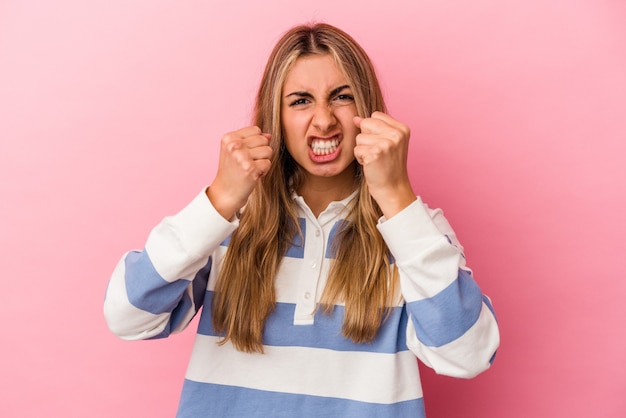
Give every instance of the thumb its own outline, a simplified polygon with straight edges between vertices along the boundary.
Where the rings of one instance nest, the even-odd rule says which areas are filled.
[[[365,119],[359,116],[354,116],[353,121],[353,122],[357,128],[359,128],[361,127],[361,123]]]

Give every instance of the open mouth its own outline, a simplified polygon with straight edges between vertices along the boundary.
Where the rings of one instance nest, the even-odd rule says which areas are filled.
[[[331,154],[336,151],[339,145],[340,141],[340,136],[338,135],[333,136],[333,137],[325,139],[313,139],[310,145],[310,147],[314,155],[319,156]]]

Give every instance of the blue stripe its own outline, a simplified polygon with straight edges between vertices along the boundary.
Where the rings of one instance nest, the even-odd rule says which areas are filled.
[[[336,250],[333,245],[334,240],[336,235],[344,228],[348,226],[348,222],[343,219],[341,219],[335,223],[331,229],[327,243],[327,247],[326,251],[325,258],[330,259],[336,259]],[[391,264],[395,264],[395,259],[392,254],[388,253],[388,257]]]
[[[313,325],[293,325],[295,305],[286,303],[277,303],[274,311],[268,318],[265,323],[263,344],[270,346],[300,346],[327,349],[338,351],[353,351],[383,353],[395,353],[408,350],[406,343],[406,329],[408,318],[405,309],[399,307],[394,309],[387,320],[380,329],[375,341],[369,344],[357,344],[343,337],[341,331],[344,315],[344,307],[336,306],[332,314],[316,313]],[[205,297],[206,307],[203,311],[197,333],[212,336],[220,336],[213,330],[210,306],[214,292],[207,292]]]
[[[407,303],[407,307],[416,330],[417,336],[421,342],[427,346],[439,347],[455,340],[464,334],[478,319],[482,306],[482,294],[478,286],[467,271],[460,269],[458,278],[445,289],[433,297],[419,301]]]
[[[159,314],[172,311],[177,305],[190,282],[187,280],[177,280],[173,282],[168,282],[161,277],[155,269],[145,249],[143,252],[130,252],[125,259],[125,281],[128,298],[132,305],[142,310],[155,314]]]
[[[206,291],[209,277],[212,266],[212,259],[210,256],[207,263],[203,268],[198,271],[193,280],[192,295],[193,293],[194,303],[196,307],[196,311],[203,304],[204,298]]]
[[[299,218],[298,221],[300,229],[302,233],[302,237],[298,232],[293,239],[292,244],[286,252],[285,257],[297,258],[302,259],[304,258],[304,243],[303,239],[306,235],[306,220],[303,218]]]
[[[495,314],[495,311],[488,297],[483,295],[483,301],[490,311],[494,317],[497,323],[497,318]],[[491,363],[492,365],[495,360],[497,352],[497,349],[489,361],[490,365]]]
[[[494,362],[497,354],[497,349],[492,356],[489,361],[489,363],[491,366]]]
[[[184,293],[182,299],[170,315],[169,320],[162,332],[148,339],[152,340],[157,339],[167,338],[171,334],[171,330],[176,328],[181,323],[184,318],[185,314],[192,308],[192,303],[187,293]]]
[[[286,418],[303,417],[307,418],[318,417],[365,418],[373,417],[416,418],[425,418],[423,398],[391,404],[381,404],[362,402],[344,399],[307,395],[292,394],[196,382],[185,379],[179,407],[176,418],[218,417],[222,418],[239,417],[259,417]],[[323,375],[323,369],[319,373]]]
[[[194,300],[191,300],[187,292],[183,293],[182,298],[178,304],[173,310],[166,326],[162,332],[148,339],[159,339],[168,337],[171,333],[171,330],[176,329],[181,323],[189,311],[193,308],[197,312],[202,305],[206,291],[207,284],[210,271],[212,264],[210,257],[208,262],[196,275],[192,283],[192,292]]]
[[[342,230],[347,225],[345,220],[339,219],[333,226],[330,231],[327,243],[327,247],[326,251],[325,258],[332,259],[336,258],[336,251],[333,245],[335,238],[336,234]]]
[[[303,218],[298,218],[299,227],[302,232],[302,236],[297,233],[293,239],[292,244],[287,250],[284,257],[298,258],[304,258],[304,242],[302,238],[306,235],[306,220]],[[231,237],[230,235],[219,245],[221,246],[228,247],[230,243]]]

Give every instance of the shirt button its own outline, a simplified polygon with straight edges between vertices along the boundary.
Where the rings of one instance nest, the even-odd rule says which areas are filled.
[[[314,261],[311,265],[311,268],[315,269],[317,265]]]
[[[311,296],[310,292],[306,292],[304,295],[304,298],[308,300],[308,298],[309,300]]]
[[[320,236],[320,231],[318,230],[315,231],[315,236],[318,237]]]

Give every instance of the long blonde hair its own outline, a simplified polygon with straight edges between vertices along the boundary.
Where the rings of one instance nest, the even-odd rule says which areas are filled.
[[[233,232],[214,291],[212,310],[214,329],[224,336],[222,343],[230,340],[238,350],[246,352],[263,352],[263,330],[266,318],[272,313],[276,302],[274,280],[282,259],[295,236],[299,234],[297,208],[291,194],[302,182],[302,169],[289,154],[284,145],[280,116],[282,87],[289,69],[299,57],[316,54],[328,54],[333,57],[352,88],[359,117],[368,117],[374,111],[386,111],[381,90],[372,64],[367,55],[354,39],[339,29],[327,24],[300,25],[288,31],[277,43],[269,58],[262,78],[255,105],[254,122],[264,132],[272,134],[271,146],[276,151],[271,168],[252,193],[241,216],[239,227]],[[344,224],[332,243],[336,256],[331,266],[327,283],[320,302],[323,311],[329,314],[337,303],[345,303],[345,313],[342,331],[344,336],[356,343],[367,343],[374,340],[379,329],[394,302],[397,282],[397,271],[392,266],[388,249],[376,227],[381,211],[369,194],[360,165],[354,162],[359,190]]]

